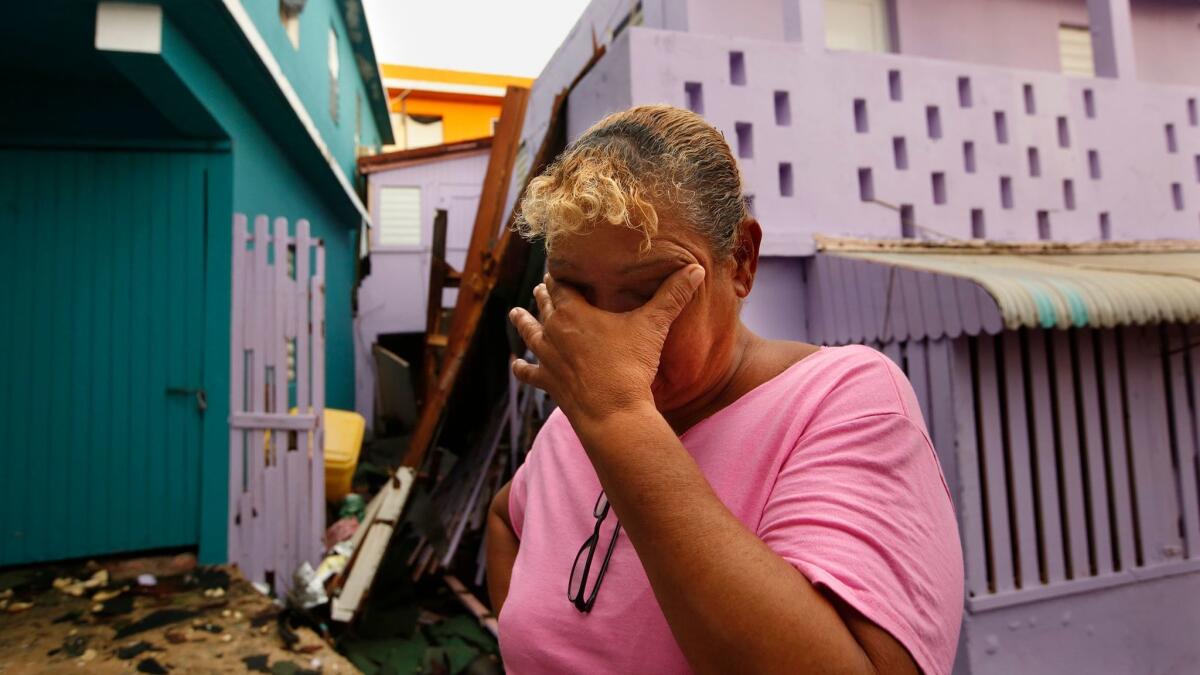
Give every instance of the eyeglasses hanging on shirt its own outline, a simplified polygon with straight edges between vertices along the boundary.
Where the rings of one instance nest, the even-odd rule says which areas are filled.
[[[618,520],[593,582],[589,588],[592,567],[601,538],[601,527],[610,510],[610,505],[602,489],[597,499],[592,513],[596,519],[593,533],[583,544],[576,555],[569,580],[568,591],[568,598],[578,611],[588,614],[594,605],[598,591],[613,553],[621,527]]]

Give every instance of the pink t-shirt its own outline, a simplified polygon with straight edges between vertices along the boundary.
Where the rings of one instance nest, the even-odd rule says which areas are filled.
[[[688,430],[680,438],[722,501],[744,525],[815,584],[828,588],[906,646],[926,675],[949,674],[955,653],[963,601],[963,567],[954,509],[910,383],[891,361],[868,346],[823,348]],[[576,553],[595,528],[592,510],[601,485],[577,436],[561,411],[555,411],[541,430],[528,457],[511,482],[509,516],[520,542],[508,596],[499,618],[501,655],[509,673],[682,673],[690,670],[656,601],[642,565],[623,530],[591,613],[579,613],[567,598],[568,578]],[[603,528],[599,556],[606,550],[616,517],[610,512]]]

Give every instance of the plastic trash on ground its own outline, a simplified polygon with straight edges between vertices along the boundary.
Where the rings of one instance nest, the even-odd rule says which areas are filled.
[[[330,549],[335,545],[339,543],[350,539],[355,533],[359,526],[359,521],[353,517],[344,517],[331,524],[324,534],[324,542],[326,549]]]
[[[308,609],[327,603],[329,599],[325,589],[326,582],[345,568],[349,558],[348,554],[334,552],[324,558],[315,571],[307,561],[300,564],[293,576],[293,586],[288,596],[288,603],[293,606]]]
[[[354,517],[357,521],[361,522],[365,515],[366,509],[366,501],[361,494],[354,493],[346,495],[339,508],[339,518]]]

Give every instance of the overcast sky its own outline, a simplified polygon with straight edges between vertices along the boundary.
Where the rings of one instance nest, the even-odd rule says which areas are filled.
[[[377,58],[380,62],[531,77],[536,77],[588,4],[587,0],[365,0],[364,4]]]

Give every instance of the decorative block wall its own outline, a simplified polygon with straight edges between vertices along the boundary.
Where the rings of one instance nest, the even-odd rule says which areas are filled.
[[[573,137],[620,103],[669,103],[696,110],[724,132],[742,169],[753,210],[765,227],[764,255],[803,255],[811,253],[813,233],[875,237],[971,238],[1074,241],[1200,237],[1200,89],[1000,68],[896,55],[842,52],[805,53],[794,43],[701,35],[634,27],[617,37],[599,68],[582,81],[573,96],[568,133]]]

